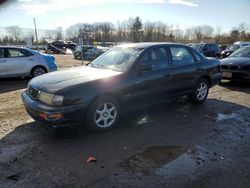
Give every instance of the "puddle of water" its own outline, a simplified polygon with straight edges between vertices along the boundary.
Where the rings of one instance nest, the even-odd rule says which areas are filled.
[[[197,169],[202,167],[203,165],[207,163],[211,164],[213,162],[226,159],[221,155],[217,154],[216,152],[212,152],[201,146],[197,146],[194,148],[189,150],[174,160],[167,164],[166,164],[159,168],[155,170],[155,174],[158,175],[166,177],[174,177],[174,176],[183,174],[188,175],[192,177],[194,173],[194,176]]]
[[[182,146],[151,146],[141,153],[136,154],[129,158],[124,161],[125,162],[120,163],[120,167],[124,168],[125,170],[140,173],[144,175],[148,175],[153,172],[157,175],[164,176],[173,176],[179,174],[192,174],[197,168],[202,167],[205,163],[209,162],[213,162],[221,160],[225,160],[223,156],[216,153],[208,150],[201,146],[197,146],[192,149],[187,149]]]
[[[147,174],[149,170],[158,168],[164,164],[168,163],[173,160],[175,159],[186,151],[184,147],[178,146],[149,146],[144,152],[136,154],[126,160],[119,165],[129,171],[139,171],[145,174]]]

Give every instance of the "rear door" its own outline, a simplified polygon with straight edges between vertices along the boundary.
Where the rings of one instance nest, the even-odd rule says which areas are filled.
[[[171,93],[173,96],[182,94],[187,93],[193,90],[196,85],[197,79],[199,77],[201,70],[199,69],[199,65],[200,63],[191,52],[188,48],[189,47],[181,46],[170,46],[169,48],[171,55],[171,61],[172,65],[171,71],[172,93]]]
[[[8,75],[22,75],[29,74],[30,70],[30,68],[34,62],[35,60],[35,58],[33,54],[24,49],[12,48],[6,48],[7,52],[7,58],[6,58],[8,66]]]

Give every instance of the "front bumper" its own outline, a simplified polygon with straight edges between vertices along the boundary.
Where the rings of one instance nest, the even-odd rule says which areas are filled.
[[[250,72],[248,71],[232,70],[224,69],[226,70],[221,69],[221,70],[223,73],[223,79],[232,80],[239,80],[246,79],[246,80],[250,79]]]
[[[26,110],[29,115],[35,120],[41,123],[53,126],[71,126],[81,122],[84,120],[87,110],[87,105],[82,105],[84,104],[78,105],[65,106],[59,107],[55,107],[49,106],[34,99],[30,97],[30,96],[26,91],[22,93],[22,99]]]

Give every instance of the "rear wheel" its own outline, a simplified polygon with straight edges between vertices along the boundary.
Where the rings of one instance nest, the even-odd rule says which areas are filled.
[[[93,131],[97,132],[104,131],[108,130],[116,126],[117,123],[119,119],[120,114],[120,110],[119,105],[116,100],[113,99],[109,97],[104,97],[106,98],[100,98],[98,99],[91,105],[87,115],[87,125],[90,130]]]
[[[200,78],[196,86],[196,89],[191,93],[189,97],[190,97],[191,102],[195,103],[197,104],[202,103],[206,100],[209,90],[209,85],[207,79],[203,78]]]
[[[38,67],[34,67],[31,72],[31,77],[36,77],[46,73],[47,72],[45,68],[41,66],[36,66]]]

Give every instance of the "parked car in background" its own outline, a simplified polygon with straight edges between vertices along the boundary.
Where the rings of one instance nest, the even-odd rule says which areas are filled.
[[[247,46],[249,46],[250,44],[250,42],[242,42],[238,41],[240,42],[235,42],[235,43],[224,50],[221,51],[221,53],[220,57],[223,58],[227,57],[235,51],[242,47]]]
[[[70,51],[74,51],[77,45],[74,42],[70,41],[57,40],[55,41],[47,41],[48,43],[47,42],[46,53],[47,51],[51,51],[56,54],[62,53],[60,54],[67,54],[67,50]]]
[[[133,43],[135,44],[120,45],[111,49],[86,66],[79,67],[47,74],[33,79],[29,82],[29,86],[26,91],[22,94],[22,98],[27,111],[35,120],[55,126],[63,126],[64,123],[70,125],[77,123],[85,124],[90,129],[94,131],[104,131],[116,126],[121,113],[133,109],[143,107],[168,100],[173,97],[185,95],[188,95],[193,103],[203,103],[206,99],[210,88],[221,81],[222,73],[219,71],[220,61],[216,59],[208,59],[192,48],[182,44],[166,43]]]
[[[105,50],[95,47],[89,50],[85,53],[85,58],[86,60],[90,60],[91,61],[95,59],[106,51],[103,51]]]
[[[228,57],[221,60],[221,70],[223,73],[223,78],[226,79],[231,80],[235,80],[250,79],[250,46],[246,47],[243,47],[239,49],[234,52]]]
[[[75,59],[80,59],[84,58],[84,54],[89,50],[93,48],[95,46],[89,45],[78,45],[75,50],[73,54]]]
[[[57,69],[57,65],[55,61],[55,59],[52,55],[44,54],[38,52],[27,48],[11,47],[4,46],[0,46],[0,76],[1,78],[6,77],[27,77],[25,76],[35,77],[44,74],[48,72],[56,71]]]
[[[212,57],[219,58],[220,56],[220,50],[219,45],[218,45],[214,43],[197,43],[199,44],[194,44],[190,46],[197,50],[201,53],[208,57]]]
[[[89,45],[78,45],[75,51],[74,52],[74,58],[77,59],[89,60],[93,60],[109,49],[110,48],[104,47],[95,46]]]
[[[226,49],[227,47],[227,45],[219,45],[220,51],[222,51]]]

